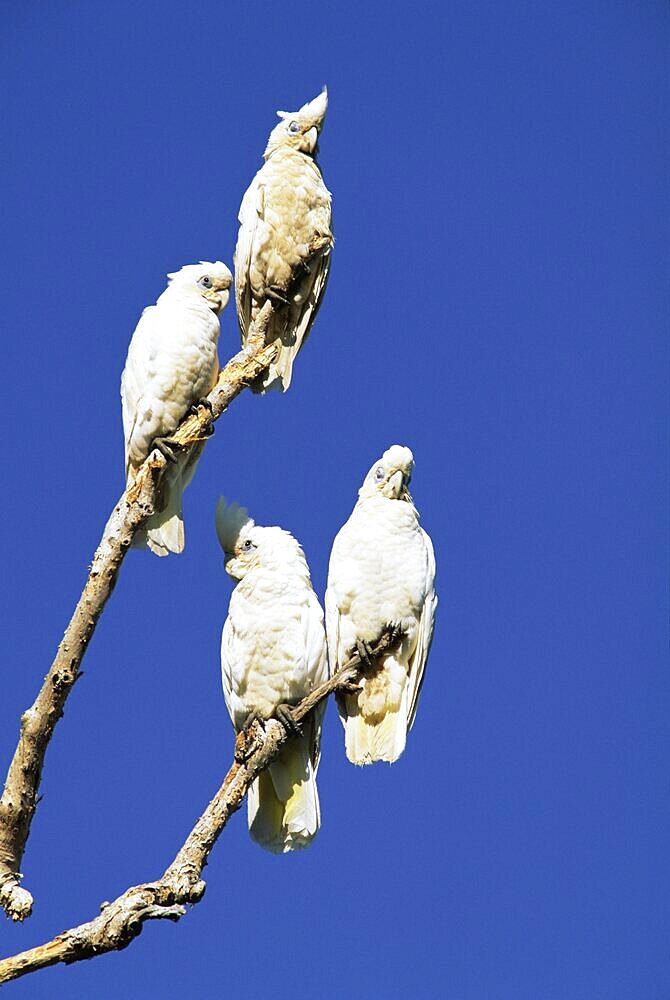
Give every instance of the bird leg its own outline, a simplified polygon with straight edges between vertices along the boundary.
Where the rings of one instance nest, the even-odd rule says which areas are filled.
[[[169,462],[176,463],[177,459],[174,449],[181,449],[181,444],[176,440],[168,436],[163,437],[156,437],[152,443],[152,449],[158,449]]]
[[[396,644],[403,634],[403,630],[401,622],[396,620],[397,621],[392,621],[387,624],[386,630],[389,640],[392,645]]]
[[[343,681],[338,690],[348,695],[354,695],[358,694],[363,690],[362,686],[353,679]]]
[[[207,397],[201,397],[189,406],[189,414],[197,415],[199,407],[203,407],[207,409],[211,415],[213,411],[212,404]]]
[[[213,409],[212,404],[207,397],[202,397],[190,405],[188,412],[193,415],[198,415],[199,409],[201,407],[207,409],[210,415],[213,413]],[[214,423],[210,423],[203,429],[203,434],[207,437],[213,436],[215,430]]]
[[[357,638],[356,641],[356,650],[363,666],[368,669],[370,669],[372,665],[372,659],[373,655],[372,648],[372,644],[364,640]]]
[[[289,306],[290,302],[286,297],[285,290],[280,288],[279,286],[266,286],[263,293],[266,298],[285,306]]]
[[[302,730],[301,725],[294,717],[293,712],[293,707],[286,704],[280,704],[275,711],[275,717],[284,727],[290,735],[300,735]]]
[[[377,640],[373,642],[357,638],[355,644],[355,650],[359,657],[361,670],[372,670],[375,655],[374,650],[384,636],[388,636],[390,647],[395,646],[403,633],[402,624],[398,621],[392,621],[387,624],[380,634]]]
[[[262,728],[264,721],[260,714],[257,710],[251,710],[247,716],[244,726],[245,729],[249,729],[254,723],[258,723]]]

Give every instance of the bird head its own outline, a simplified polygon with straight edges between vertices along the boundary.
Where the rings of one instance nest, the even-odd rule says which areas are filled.
[[[198,295],[205,299],[210,308],[218,315],[226,307],[229,296],[229,290],[232,284],[232,274],[226,265],[220,261],[210,262],[203,261],[198,264],[186,265],[176,272],[168,274],[170,290],[194,294]]]
[[[409,448],[398,445],[392,445],[373,465],[366,476],[359,493],[360,498],[372,497],[379,494],[389,499],[400,500],[412,503],[412,498],[408,489],[414,465],[413,454]]]
[[[319,136],[327,110],[328,101],[327,90],[324,86],[323,91],[314,99],[295,112],[278,111],[277,114],[281,120],[270,134],[264,155],[265,160],[279,147],[289,147],[311,156],[315,155]]]
[[[227,574],[239,581],[252,569],[262,566],[266,569],[284,571],[289,564],[308,573],[303,552],[297,540],[288,532],[276,526],[259,526],[249,517],[246,509],[235,502],[229,504],[224,497],[219,497],[216,509],[216,528],[219,541],[224,552],[224,563]]]

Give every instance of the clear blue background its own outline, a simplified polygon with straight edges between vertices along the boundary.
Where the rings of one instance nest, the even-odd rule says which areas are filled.
[[[452,2],[441,4],[122,3],[6,4],[0,49],[2,103],[4,470],[0,748],[3,772],[14,748],[19,715],[31,703],[63,632],[104,524],[124,484],[118,381],[138,313],[163,290],[166,272],[198,259],[232,260],[240,198],[256,170],[277,108],[293,110],[329,83],[331,104],[321,144],[321,165],[333,198],[337,242],[327,296],[287,396],[241,397],[219,423],[186,498],[187,551],[166,560],[131,551],[84,662],[84,670],[50,748],[24,870],[37,907],[24,927],[0,922],[1,954],[18,952],[96,914],[100,902],[162,872],[219,784],[231,757],[232,737],[220,690],[218,644],[231,588],[213,532],[213,507],[219,492],[246,503],[259,522],[289,527],[303,543],[321,596],[332,538],[349,513],[364,472],[390,442],[410,444],[417,459],[412,491],[438,554],[439,617],[417,720],[404,757],[395,765],[356,770],[345,762],[339,721],[329,707],[321,772],[323,829],[310,851],[287,857],[268,856],[248,840],[244,814],[237,814],[210,857],[207,895],[178,925],[152,922],[126,952],[41,972],[7,988],[18,998],[212,997],[437,998],[468,1000],[666,1000],[670,994],[669,678],[666,661],[665,395],[668,313],[668,6],[662,2]],[[222,358],[238,349],[234,307],[223,316]]]

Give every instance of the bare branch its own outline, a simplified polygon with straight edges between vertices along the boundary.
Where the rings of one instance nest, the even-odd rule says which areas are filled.
[[[31,894],[20,886],[20,866],[36,806],[44,758],[56,724],[62,715],[67,698],[78,677],[81,662],[98,620],[113,589],[122,563],[136,531],[156,511],[161,475],[167,463],[165,457],[155,449],[143,463],[131,487],[119,500],[106,525],[81,596],[34,704],[22,715],[19,741],[10,765],[0,803],[0,904],[11,919],[19,921],[30,915],[33,901]],[[268,301],[263,307],[243,349],[226,364],[208,398],[212,408],[211,414],[204,406],[182,422],[172,437],[183,446],[182,461],[190,444],[206,439],[213,423],[244,388],[267,371],[277,352],[277,343],[265,345],[265,334],[274,306]]]
[[[200,902],[206,887],[201,875],[211,850],[232,814],[239,809],[250,786],[260,772],[269,766],[290,737],[283,725],[276,720],[269,720],[264,726],[255,721],[236,737],[235,759],[219,790],[197,822],[173,861],[159,880],[132,887],[112,902],[102,904],[100,915],[88,922],[65,931],[49,942],[0,961],[0,984],[62,961],[67,964],[126,947],[141,931],[145,920],[158,919],[179,920],[186,912],[185,905]],[[356,653],[331,678],[315,689],[296,706],[292,713],[295,720],[300,722],[318,704],[339,689],[347,690],[358,675],[361,665],[360,657]],[[390,627],[372,647],[372,656],[379,656],[395,646],[399,638],[398,631]]]

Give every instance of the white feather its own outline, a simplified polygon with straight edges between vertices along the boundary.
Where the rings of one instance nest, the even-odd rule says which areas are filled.
[[[368,472],[351,516],[335,538],[331,555],[325,604],[331,670],[337,670],[355,650],[357,640],[375,642],[390,623],[399,623],[403,637],[397,650],[381,659],[361,680],[362,692],[338,698],[338,705],[345,730],[345,742],[348,758],[358,764],[396,760],[405,747],[406,735],[413,722],[430,643],[437,600],[434,589],[435,565],[432,543],[419,524],[418,516],[406,489],[414,462],[410,450],[394,445]]]
[[[217,344],[220,328],[217,312],[225,305],[232,276],[224,264],[203,262],[198,265],[189,265],[169,276],[169,284],[156,303],[144,310],[132,337],[121,381],[122,412],[124,432],[126,477],[128,486],[157,438],[171,435],[186,414],[190,406],[209,392],[215,383],[218,372]],[[203,446],[195,444],[186,458],[182,456],[176,468],[167,470],[163,485],[163,509],[150,518],[136,537],[135,545],[147,545],[160,555],[182,551],[184,543],[182,512],[182,494],[193,475]],[[203,289],[197,282],[204,270],[212,277],[213,289]]]
[[[333,239],[331,231],[331,199],[313,155],[327,105],[326,91],[288,118],[301,123],[300,135],[292,135],[281,111],[282,122],[273,129],[264,155],[265,162],[252,181],[243,198],[239,214],[240,226],[235,254],[235,278],[237,311],[243,344],[249,335],[251,325],[270,295],[275,295],[275,309],[266,332],[266,342],[279,341],[279,355],[264,378],[251,388],[256,392],[271,388],[288,389],[291,379],[293,361],[306,340],[324,293],[328,277]],[[288,300],[288,305],[278,304],[282,298]]]
[[[265,719],[271,717],[280,704],[294,704],[327,677],[327,667],[323,613],[312,587],[307,564],[298,542],[284,529],[254,525],[243,508],[219,503],[216,528],[228,558],[226,568],[239,581],[232,595],[221,641],[222,682],[226,705],[236,731],[243,728],[251,712]],[[272,768],[255,782],[248,801],[249,826],[252,837],[269,850],[282,852],[306,846],[317,833],[320,817],[316,784],[323,710],[315,712],[304,726],[302,737],[290,739]],[[239,546],[240,537],[253,543],[252,550]]]

